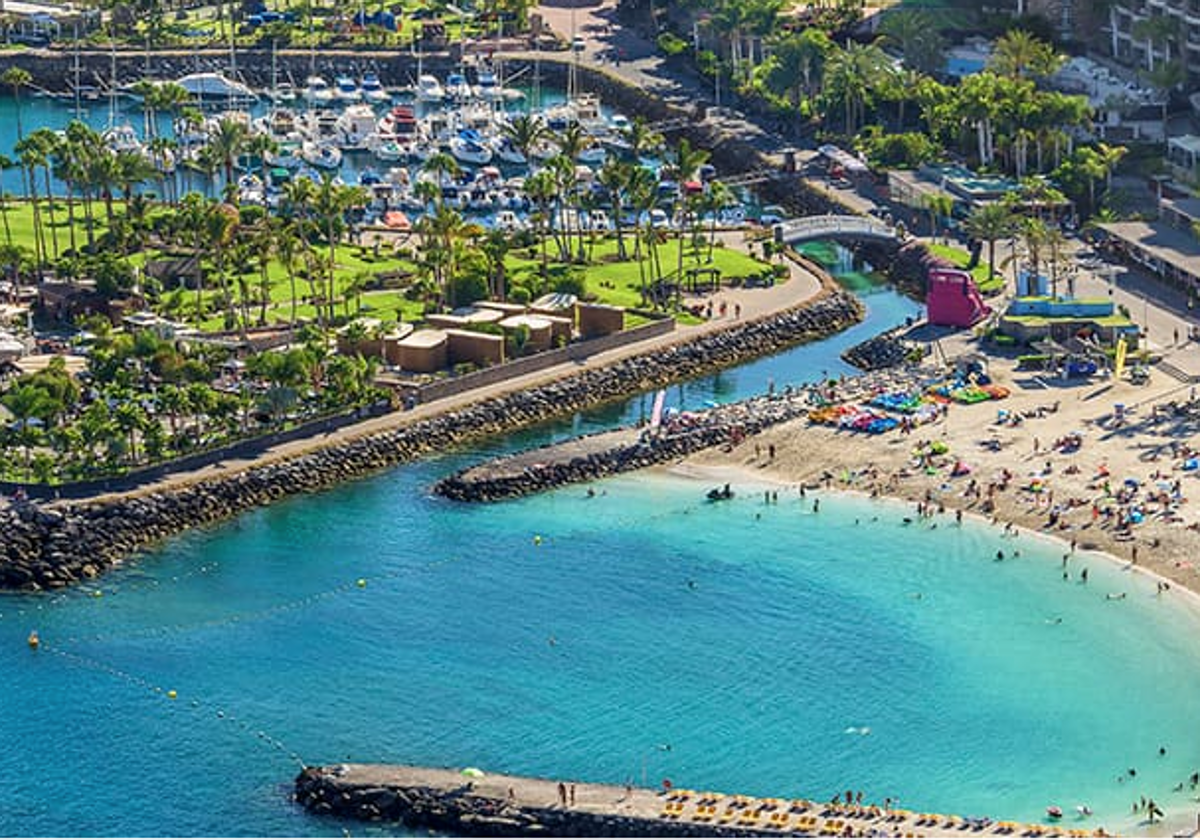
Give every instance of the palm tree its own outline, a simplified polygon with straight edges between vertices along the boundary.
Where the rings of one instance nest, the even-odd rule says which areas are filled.
[[[1020,29],[1012,29],[997,40],[989,64],[999,75],[1017,78],[1024,78],[1028,76],[1048,76],[1060,67],[1064,60],[1063,56],[1055,52],[1053,46],[1039,39],[1027,31]]]
[[[30,424],[35,420],[42,422],[56,412],[56,408],[49,394],[43,389],[31,384],[18,384],[7,391],[0,399],[0,403],[12,414],[17,425],[18,437],[24,449],[26,473],[28,473],[32,447],[38,443],[40,436],[38,429]]]
[[[224,204],[214,203],[207,207],[203,217],[201,234],[206,246],[212,249],[215,256],[217,278],[221,286],[223,300],[226,312],[225,319],[225,329],[231,329],[237,321],[230,287],[225,274],[225,257],[238,220],[238,215],[236,209]]]
[[[6,69],[0,76],[0,82],[9,85],[12,89],[15,102],[17,137],[19,141],[23,137],[22,118],[20,103],[20,89],[31,84],[32,76],[28,71],[20,67],[13,66]]]
[[[686,183],[694,177],[701,166],[707,162],[710,154],[707,150],[693,148],[687,138],[682,138],[677,147],[672,168],[680,187],[681,198],[678,216],[680,225],[678,247],[676,281],[681,289],[683,277],[684,233],[689,216],[689,207],[691,203],[686,190]],[[695,222],[693,222],[693,240],[695,237]]]
[[[663,146],[663,136],[651,128],[643,116],[639,115],[634,117],[628,126],[621,130],[621,138],[628,146],[635,163],[642,155],[655,152]]]
[[[613,220],[617,241],[617,251],[619,259],[624,260],[627,256],[623,234],[623,195],[630,176],[631,165],[611,157],[605,161],[599,172],[596,179],[607,190],[611,203],[613,214]]]
[[[38,148],[40,155],[39,163],[43,171],[53,255],[53,259],[57,260],[59,253],[53,196],[51,184],[51,163],[59,148],[63,145],[58,135],[48,128],[40,127],[30,134],[27,140]]]
[[[0,216],[3,220],[3,224],[5,235],[5,244],[10,247],[13,245],[12,234],[9,217],[8,193],[0,187]],[[16,165],[13,160],[6,155],[0,154],[0,172],[11,170]]]
[[[440,208],[442,200],[440,187],[444,186],[446,180],[458,177],[461,172],[461,168],[455,158],[447,152],[437,152],[429,156],[422,166],[422,170],[433,175],[436,184],[439,188],[438,194],[434,203]]]
[[[1012,236],[1015,229],[1015,218],[1008,207],[1000,202],[992,202],[975,207],[964,223],[964,229],[970,236],[987,243],[989,251],[988,259],[989,265],[989,278],[995,278],[995,245],[998,240]]]
[[[884,67],[888,66],[886,57],[877,44],[862,45],[851,41],[843,48],[834,51],[827,61],[825,73],[825,93],[832,101],[840,103],[844,109],[845,131],[847,135],[853,135],[861,119],[865,119],[865,109],[870,100],[872,90],[881,77]]]
[[[233,169],[238,158],[244,153],[249,136],[248,129],[244,123],[228,118],[222,118],[218,122],[215,130],[210,135],[208,148],[213,150],[213,156],[221,162],[227,184],[233,182]]]
[[[41,270],[46,261],[47,256],[38,200],[35,171],[45,161],[39,144],[23,137],[14,147],[25,172],[26,197],[31,204],[35,254],[39,279],[41,278]]]
[[[510,140],[515,148],[529,161],[532,150],[538,142],[547,136],[548,130],[543,120],[540,116],[532,114],[520,114],[511,118],[502,128],[502,134]]]
[[[296,221],[292,220],[275,227],[275,252],[287,275],[289,286],[289,293],[291,305],[290,316],[290,326],[294,331],[297,321],[296,265],[300,255],[300,251],[306,247],[306,243],[301,236]]]

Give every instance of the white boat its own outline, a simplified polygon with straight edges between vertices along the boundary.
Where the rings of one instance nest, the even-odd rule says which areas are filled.
[[[326,143],[318,143],[310,140],[303,143],[301,151],[301,158],[311,166],[323,169],[338,169],[342,162],[342,152],[337,146]]]
[[[449,141],[450,152],[456,159],[465,163],[484,165],[491,162],[493,154],[491,148],[484,142],[482,136],[472,130],[464,130]]]
[[[607,150],[601,145],[596,142],[584,148],[578,155],[577,160],[581,163],[592,165],[602,165],[607,159]]]
[[[436,77],[430,74],[423,74],[418,77],[417,84],[416,96],[419,101],[428,102],[441,102],[445,97],[445,91],[441,84]]]
[[[243,174],[237,181],[239,203],[247,204],[263,204],[265,200],[265,191],[263,183],[258,176],[251,174]]]
[[[390,102],[391,96],[383,86],[378,76],[374,73],[365,73],[362,79],[360,88],[362,93],[363,98],[369,102],[378,103],[383,103]]]
[[[371,106],[362,102],[350,105],[336,120],[337,134],[339,145],[345,150],[365,148],[369,138],[375,135],[377,127],[377,118]]]
[[[492,148],[496,156],[503,162],[518,165],[526,165],[527,161],[526,157],[514,143],[510,137],[504,136],[492,139],[491,144]]]
[[[588,211],[585,215],[585,228],[590,231],[600,232],[607,231],[610,226],[609,218],[603,209],[594,209]]]
[[[496,75],[493,71],[481,70],[477,72],[476,94],[479,98],[492,101],[499,100],[504,98],[504,90],[499,83]]]
[[[408,147],[393,139],[386,139],[378,141],[372,150],[374,155],[382,161],[392,162],[402,160],[409,156],[409,152]]]
[[[318,109],[306,112],[300,119],[301,130],[307,139],[323,143],[330,143],[340,140],[338,127],[339,117],[334,111],[327,109]]]
[[[496,216],[494,226],[496,229],[512,233],[524,230],[526,225],[517,214],[512,210],[505,209],[498,212]]]
[[[175,83],[182,87],[193,97],[203,100],[230,99],[257,101],[257,96],[250,88],[243,84],[229,79],[221,74],[208,72],[191,74],[179,78]]]
[[[265,154],[264,159],[269,166],[293,170],[299,168],[303,162],[301,155],[302,142],[297,140],[278,142],[276,150]]]
[[[338,76],[335,81],[334,98],[341,102],[350,103],[360,102],[362,99],[362,94],[357,84],[353,78],[346,76]]]
[[[112,152],[129,152],[144,153],[144,147],[131,124],[123,123],[111,127],[102,133],[102,139]]]
[[[274,102],[278,104],[287,104],[294,103],[298,97],[297,93],[293,85],[288,82],[283,82],[278,84],[268,93],[268,97]]]
[[[331,103],[334,97],[334,92],[324,78],[315,75],[307,78],[305,87],[304,96],[306,100],[311,104],[318,105],[327,105]]]
[[[380,135],[386,137],[393,137],[402,139],[414,136],[418,130],[418,123],[412,106],[404,105],[399,105],[393,108],[378,121],[377,130]]]
[[[470,99],[473,93],[472,88],[463,74],[458,72],[453,72],[448,74],[444,88],[444,93],[445,97],[452,100],[461,102]]]

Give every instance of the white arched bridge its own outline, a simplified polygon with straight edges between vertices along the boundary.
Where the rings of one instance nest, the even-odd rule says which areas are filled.
[[[820,215],[803,217],[784,221],[774,226],[774,237],[776,242],[788,244],[821,239],[878,239],[895,241],[899,239],[895,227],[870,216],[844,215]]]

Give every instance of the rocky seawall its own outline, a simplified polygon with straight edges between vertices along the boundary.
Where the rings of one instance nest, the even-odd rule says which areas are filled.
[[[313,492],[483,436],[500,433],[743,362],[839,332],[862,319],[863,307],[853,296],[837,291],[807,304],[696,339],[628,357],[607,366],[585,370],[536,387],[493,398],[401,427],[327,446],[286,461],[269,462],[232,475],[194,482],[174,489],[102,502],[62,503],[56,505],[18,504],[0,513],[0,588],[28,590],[55,589],[97,576],[133,552],[187,529],[230,518],[244,511],[295,494]]]
[[[787,393],[749,399],[670,421],[665,428],[653,434],[628,428],[624,434],[602,433],[590,436],[602,444],[586,454],[574,454],[580,447],[587,448],[588,438],[548,447],[463,470],[439,481],[433,488],[436,494],[458,501],[477,502],[519,497],[570,484],[586,482],[674,461],[701,450],[736,441],[741,437],[755,434],[766,428],[804,416],[811,407],[804,394]]]
[[[401,822],[410,828],[444,832],[452,836],[638,837],[742,837],[782,834],[776,831],[673,819],[658,815],[666,797],[642,789],[623,797],[620,789],[594,785],[571,785],[580,788],[577,805],[557,801],[553,781],[488,775],[484,782],[450,772],[415,768],[333,767],[305,768],[295,780],[295,800],[313,814],[347,817],[374,822]]]

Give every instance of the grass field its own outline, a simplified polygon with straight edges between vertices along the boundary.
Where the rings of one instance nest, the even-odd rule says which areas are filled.
[[[426,304],[405,296],[404,288],[421,276],[413,245],[398,251],[387,245],[377,247],[369,230],[360,245],[340,243],[334,253],[334,312],[341,318],[361,313],[385,321],[420,321]],[[541,247],[509,251],[505,261],[508,288],[522,286],[540,294],[552,290],[570,275],[581,279],[589,299],[626,308],[642,308],[643,272],[636,260],[618,260],[616,238],[609,236],[587,245],[588,261],[582,264],[548,261],[545,281],[541,277]],[[683,269],[717,269],[724,284],[769,272],[771,266],[740,251],[717,244],[709,261],[707,243],[684,248]],[[265,321],[269,324],[288,323],[293,318],[292,284],[285,266],[273,256],[266,267],[269,290]],[[199,295],[204,314],[198,326],[209,331],[225,329],[224,294],[215,271],[216,255],[205,253],[206,285]],[[25,202],[9,202],[6,211],[12,243],[34,252],[34,227],[32,206]],[[240,302],[243,285],[251,302],[258,299],[263,285],[258,262],[251,257],[244,274],[236,274],[237,268],[227,257],[225,276],[233,299]],[[195,323],[197,295],[195,289],[163,289],[159,308],[170,317]],[[66,201],[54,201],[55,225],[49,226],[49,202],[39,202],[49,251],[53,252],[51,230],[58,241],[58,253],[64,253],[70,246]],[[308,283],[304,266],[295,268],[296,318],[313,320],[317,313],[310,296],[323,290]],[[678,240],[669,240],[658,247],[658,263],[664,278],[673,283],[678,263]],[[128,255],[129,264],[141,270],[151,259],[188,257],[190,251],[171,252],[152,248]],[[310,264],[317,276],[323,277],[329,258],[329,248],[319,241],[312,246]],[[74,226],[77,246],[83,248],[88,240],[81,207],[77,205]],[[107,233],[102,205],[95,207],[94,237]],[[652,275],[649,254],[644,246],[641,259],[647,284]],[[250,303],[250,320],[257,323],[261,305]],[[378,275],[393,276],[387,288],[379,288]],[[151,218],[171,211],[159,205],[150,210]],[[685,323],[695,319],[685,312],[678,315]],[[114,206],[118,217],[125,211],[119,202]],[[627,238],[626,246],[632,253],[633,241]]]

